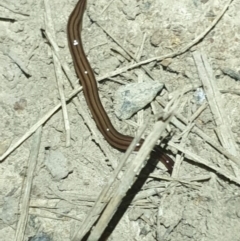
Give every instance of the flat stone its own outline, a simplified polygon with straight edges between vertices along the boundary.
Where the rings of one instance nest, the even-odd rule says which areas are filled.
[[[138,83],[128,84],[123,86],[118,89],[115,95],[115,113],[119,119],[127,119],[150,103],[155,97],[159,91],[163,88],[164,84],[157,82],[141,82],[143,83]]]

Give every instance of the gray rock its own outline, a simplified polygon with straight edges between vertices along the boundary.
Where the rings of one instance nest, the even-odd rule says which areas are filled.
[[[129,118],[138,111],[140,110],[152,101],[160,90],[165,86],[161,83],[157,82],[144,82],[142,83],[138,83],[128,84],[119,88],[116,93],[115,96],[115,113],[119,119],[127,119]]]
[[[59,180],[64,178],[67,177],[70,171],[68,162],[64,155],[60,151],[54,150],[55,151],[50,151],[50,152],[46,160],[45,159],[45,164],[48,169],[55,180]]]

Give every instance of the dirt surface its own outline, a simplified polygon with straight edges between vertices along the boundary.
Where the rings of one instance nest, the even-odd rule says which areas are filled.
[[[171,178],[160,162],[148,176],[143,186],[137,191],[138,198],[134,199],[129,205],[108,240],[151,241],[158,240],[185,241],[240,240],[240,215],[239,168],[228,153],[239,157],[240,127],[240,84],[239,80],[240,36],[239,0],[231,1],[229,7],[218,22],[213,22],[229,2],[217,0],[185,0],[181,1],[169,0],[113,0],[89,0],[85,14],[82,34],[85,51],[98,79],[102,76],[110,76],[99,83],[99,89],[102,101],[115,127],[123,133],[133,135],[140,124],[155,113],[163,111],[159,103],[163,100],[167,102],[178,93],[183,93],[177,112],[185,117],[189,123],[180,130],[176,123],[171,125],[171,135],[167,139],[183,148],[181,153],[170,144],[168,148],[169,154],[176,162],[175,169]],[[62,81],[66,98],[71,94],[73,90],[65,74],[57,66],[46,30],[50,32],[59,49],[62,64],[66,62],[73,77],[75,86],[79,87],[67,43],[66,28],[68,17],[78,0],[47,1],[19,0],[5,0],[0,3],[0,152],[2,156],[0,166],[0,241],[12,241],[19,229],[19,218],[24,210],[29,214],[24,237],[26,241],[44,232],[42,240],[70,240],[73,235],[81,226],[103,187],[112,176],[113,171],[123,154],[109,146],[97,130],[94,122],[89,116],[89,111],[81,92],[68,102],[67,107],[71,136],[70,145],[66,147],[67,138],[62,109],[51,115],[47,113],[60,104],[60,99],[56,77]],[[110,75],[116,69],[132,65],[135,61],[125,52],[125,49],[141,61],[173,53],[173,58],[150,61],[144,66],[151,74],[153,80],[165,83],[165,88],[150,105],[129,121],[118,120],[114,113],[114,95],[117,88],[123,83],[135,83],[150,77],[141,66],[121,73],[115,76]],[[40,147],[33,179],[29,205],[23,206],[25,186],[29,176],[28,170],[37,141]],[[205,56],[203,67],[208,63],[213,74],[209,78],[215,86],[204,84],[205,77],[201,78],[201,68],[197,56]],[[45,116],[47,120],[42,122],[43,128],[29,138],[23,138],[19,145],[5,157],[5,153],[25,135],[29,136],[38,128],[30,129]],[[211,139],[208,141],[197,134],[192,124],[201,129]],[[223,148],[219,152],[208,143],[216,143]],[[204,85],[204,92],[200,89],[196,93],[196,86]],[[180,52],[186,46],[190,46],[184,54]],[[149,126],[146,135],[151,131],[153,121]],[[186,86],[192,87],[187,91],[183,91]],[[202,34],[212,25],[207,34]],[[218,105],[222,108],[214,110]]]

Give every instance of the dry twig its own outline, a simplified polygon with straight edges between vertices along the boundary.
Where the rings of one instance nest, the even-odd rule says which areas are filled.
[[[239,155],[238,154],[237,146],[234,140],[233,134],[230,127],[231,125],[228,116],[225,111],[224,104],[222,100],[220,92],[217,87],[213,72],[207,59],[206,55],[196,52],[193,54],[195,62],[197,66],[199,75],[202,82],[209,104],[209,106],[213,114],[217,128],[216,131],[219,139],[226,150],[231,153],[235,156]],[[236,176],[239,176],[239,171],[235,164],[231,164],[235,172]]]
[[[28,220],[29,210],[29,204],[31,191],[33,180],[34,173],[37,162],[37,159],[39,151],[41,141],[42,131],[42,127],[39,127],[34,136],[30,155],[28,165],[27,176],[25,180],[25,184],[22,191],[23,195],[22,199],[20,216],[18,222],[17,226],[16,233],[15,241],[20,241],[24,240],[24,235]]]
[[[66,104],[66,100],[63,88],[63,76],[60,62],[56,55],[55,55],[53,51],[52,50],[54,63],[55,68],[56,78],[57,83],[62,107],[64,124],[65,128],[66,136],[66,147],[70,146],[71,135],[70,132],[70,126],[69,121],[67,108]],[[45,6],[46,15],[45,20],[46,27],[53,38],[56,38],[55,34],[54,27],[51,15],[51,11],[48,0],[44,0]]]

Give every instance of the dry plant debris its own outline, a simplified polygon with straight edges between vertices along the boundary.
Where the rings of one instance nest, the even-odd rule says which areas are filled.
[[[68,16],[75,3],[44,0],[43,5],[33,1],[8,2],[4,0],[0,5],[1,46],[0,50],[1,72],[0,113],[2,117],[0,144],[0,187],[2,200],[0,234],[4,241],[14,240],[21,241],[45,232],[51,240],[80,240],[89,232],[88,241],[99,240],[126,198],[130,198],[129,191],[136,180],[143,178],[141,171],[151,164],[147,161],[148,155],[158,139],[167,145],[169,153],[175,160],[175,166],[171,177],[163,170],[161,164],[156,164],[155,170],[147,175],[144,183],[128,205],[117,227],[111,234],[109,240],[219,240],[238,240],[240,199],[238,190],[240,183],[239,166],[240,118],[238,73],[236,69],[239,45],[237,17],[240,1],[184,1],[180,3],[172,1],[132,1],[88,1],[83,32],[86,52],[99,81],[99,91],[111,118],[121,132],[132,133],[140,128],[126,153],[120,153],[110,147],[99,132],[89,113],[76,78],[66,43],[66,24]],[[119,83],[142,82],[146,75],[154,81],[158,79],[165,83],[165,89],[146,109],[142,110],[129,121],[119,122],[111,109],[111,99]],[[60,180],[54,180],[44,164],[48,149],[57,150],[67,156],[71,171]],[[194,101],[192,93],[201,87],[204,94],[203,103]],[[143,135],[146,141],[138,153],[133,153],[134,147]],[[14,204],[18,202],[18,214],[12,210]],[[60,17],[56,15],[60,8],[65,12]],[[165,121],[154,121],[159,114]]]

